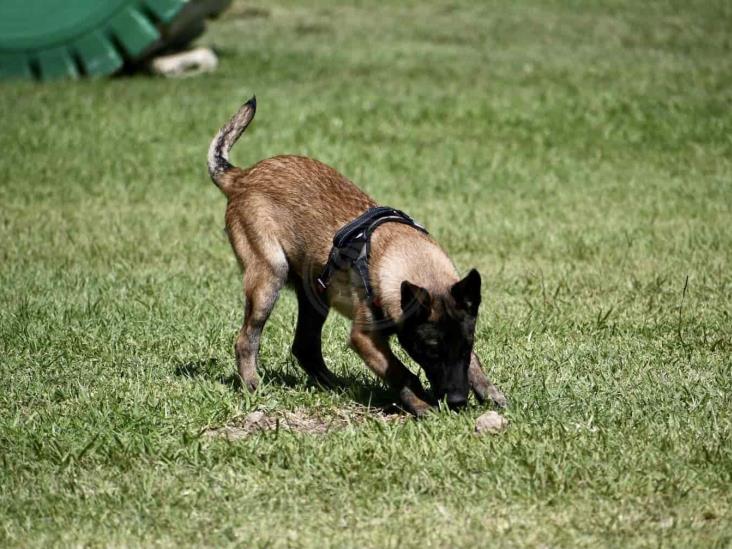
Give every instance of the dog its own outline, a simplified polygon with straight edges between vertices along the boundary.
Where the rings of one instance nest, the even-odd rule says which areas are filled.
[[[225,216],[228,239],[243,271],[245,302],[244,321],[235,344],[236,366],[243,385],[253,392],[259,384],[257,369],[261,333],[283,287],[292,286],[297,294],[298,314],[292,353],[302,367],[316,382],[326,387],[337,386],[337,379],[325,364],[321,349],[322,326],[331,307],[352,320],[349,343],[369,368],[397,392],[406,410],[419,417],[431,410],[436,402],[423,388],[419,379],[393,353],[388,339],[394,334],[409,356],[424,370],[436,400],[445,400],[450,410],[465,407],[471,388],[481,403],[489,400],[501,408],[507,404],[504,395],[489,381],[473,349],[475,328],[481,297],[481,277],[474,268],[461,280],[451,260],[427,231],[397,210],[378,208],[376,202],[336,170],[316,160],[296,155],[274,156],[243,170],[229,163],[229,152],[255,116],[256,100],[253,96],[215,136],[208,150],[208,170],[212,180],[228,199]],[[343,227],[365,218],[355,249],[361,256],[360,269],[352,268],[357,261],[333,245],[334,235],[343,235]],[[371,216],[382,216],[369,226]],[[319,275],[328,270],[327,282]]]

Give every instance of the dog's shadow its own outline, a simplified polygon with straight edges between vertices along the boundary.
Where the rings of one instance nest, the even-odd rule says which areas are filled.
[[[289,361],[277,366],[271,366],[263,365],[260,369],[260,375],[268,383],[294,389],[301,389],[305,387],[314,387],[324,391],[333,391],[340,392],[347,397],[360,404],[388,411],[397,411],[398,407],[395,403],[399,400],[389,389],[382,386],[375,380],[372,382],[351,374],[337,375],[337,387],[333,389],[327,389],[314,382],[304,373],[294,373],[294,366]],[[244,390],[239,376],[234,372],[222,375],[222,371],[231,370],[231,365],[215,357],[204,359],[192,360],[181,363],[175,366],[173,372],[177,377],[208,379],[218,382],[235,392]]]

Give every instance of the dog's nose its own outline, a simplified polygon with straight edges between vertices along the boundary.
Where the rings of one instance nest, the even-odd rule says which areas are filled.
[[[461,394],[453,395],[447,394],[447,401],[448,407],[452,410],[458,410],[466,406],[467,402],[467,398]]]

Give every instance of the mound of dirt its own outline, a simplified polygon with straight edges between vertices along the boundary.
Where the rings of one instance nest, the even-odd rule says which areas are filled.
[[[207,429],[202,432],[203,436],[214,438],[224,438],[228,440],[235,440],[247,437],[261,432],[283,430],[313,435],[321,435],[329,432],[343,430],[355,425],[363,423],[369,419],[386,423],[397,422],[403,422],[408,416],[397,413],[388,413],[371,409],[343,411],[339,410],[327,417],[303,410],[299,410],[274,413],[268,413],[258,410],[237,418],[225,426]]]

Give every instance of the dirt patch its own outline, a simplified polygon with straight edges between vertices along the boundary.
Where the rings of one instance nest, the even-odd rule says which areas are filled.
[[[203,437],[216,438],[224,438],[228,440],[235,440],[247,437],[262,432],[283,430],[313,435],[320,435],[335,431],[341,431],[364,423],[369,420],[378,421],[384,423],[400,423],[406,420],[409,416],[399,413],[392,413],[365,408],[362,410],[337,410],[330,414],[319,414],[301,409],[276,413],[269,413],[260,410],[254,411],[246,415],[235,418],[228,424],[222,427],[205,429],[202,433]]]

